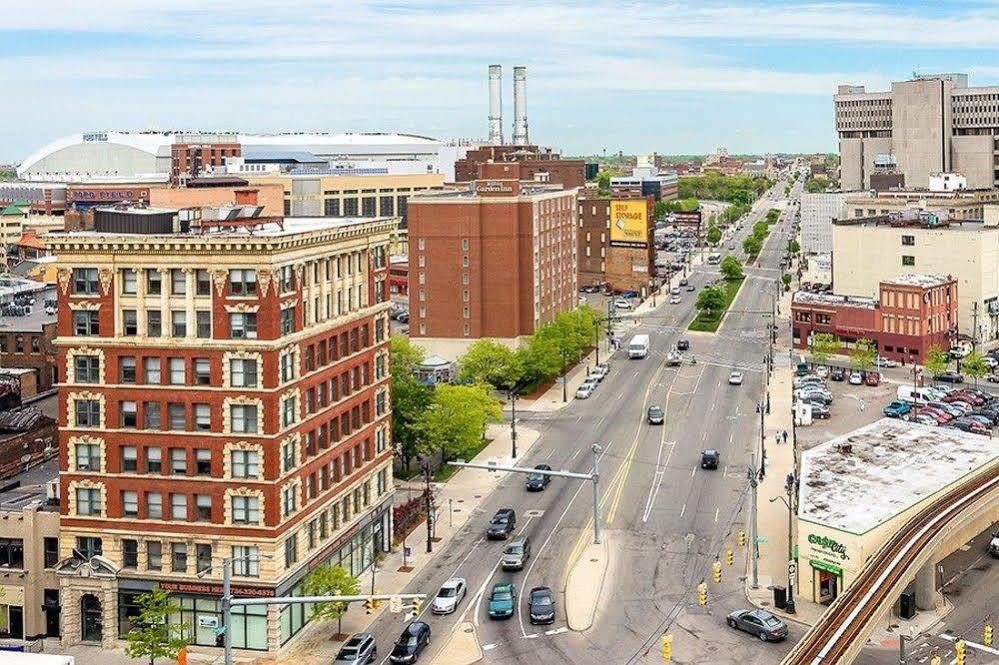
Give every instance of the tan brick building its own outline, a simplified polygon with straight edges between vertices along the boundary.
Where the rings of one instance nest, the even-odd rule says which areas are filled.
[[[580,287],[605,284],[615,291],[634,291],[641,294],[648,291],[654,277],[655,249],[653,240],[654,226],[654,196],[644,197],[580,198],[578,204],[578,279]],[[646,224],[648,239],[644,247],[622,247],[611,243],[611,201],[643,201],[647,203]]]

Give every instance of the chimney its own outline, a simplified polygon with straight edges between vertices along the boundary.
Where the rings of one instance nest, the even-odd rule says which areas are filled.
[[[501,92],[502,72],[502,67],[499,65],[490,65],[488,69],[489,73],[489,133],[488,138],[490,143],[494,145],[503,145],[502,119],[502,96]]]
[[[514,68],[514,115],[513,144],[520,146],[529,145],[526,109],[526,67],[520,66]]]

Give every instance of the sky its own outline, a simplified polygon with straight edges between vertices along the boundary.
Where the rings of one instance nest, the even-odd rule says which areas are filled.
[[[877,91],[916,72],[967,72],[973,85],[999,84],[999,1],[870,0],[866,2],[713,0],[607,2],[370,0],[33,0],[0,20],[0,77],[7,95],[0,131],[0,162],[18,162],[44,144],[69,133],[102,130],[397,131],[443,138],[485,138],[487,131],[487,66],[504,65],[504,134],[512,135],[512,67],[528,67],[527,107],[531,141],[573,154],[624,153],[706,153],[722,145],[734,153],[836,151],[831,98],[840,83],[861,84]]]

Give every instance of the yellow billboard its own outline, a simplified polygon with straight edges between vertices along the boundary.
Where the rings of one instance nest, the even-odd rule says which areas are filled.
[[[648,215],[647,200],[611,200],[610,205],[610,246],[641,248],[648,248]]]

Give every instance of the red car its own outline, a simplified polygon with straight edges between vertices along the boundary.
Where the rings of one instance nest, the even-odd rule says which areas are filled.
[[[974,406],[979,406],[984,404],[984,400],[973,394],[962,391],[954,391],[944,397],[943,401],[947,402],[962,401],[970,404]]]
[[[868,372],[865,378],[865,382],[867,386],[876,387],[880,384],[880,377],[879,373],[875,372]]]
[[[931,407],[923,407],[917,411],[917,415],[926,414],[936,419],[938,424],[944,424],[953,419],[952,415],[946,413]]]

